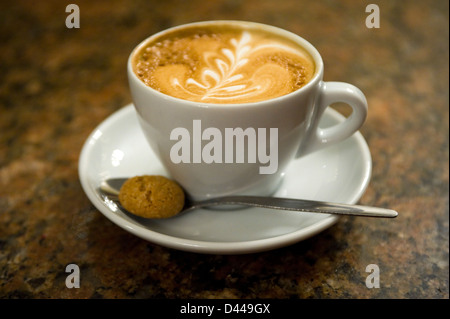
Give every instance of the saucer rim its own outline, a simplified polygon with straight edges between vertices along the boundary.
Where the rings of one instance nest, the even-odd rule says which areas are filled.
[[[87,171],[89,154],[98,138],[98,131],[102,132],[103,128],[118,120],[130,112],[135,112],[133,103],[130,103],[117,110],[106,118],[94,128],[86,140],[80,153],[78,168],[79,177],[81,185],[85,193],[91,202],[105,217],[118,226],[140,238],[159,245],[177,250],[207,254],[244,254],[253,253],[271,250],[291,245],[312,237],[335,224],[339,220],[339,216],[331,215],[311,225],[304,227],[292,232],[272,237],[253,240],[220,242],[212,241],[205,241],[190,239],[167,235],[130,222],[111,210],[99,196],[98,192],[92,186],[88,181]],[[369,184],[372,172],[372,161],[369,147],[361,133],[358,130],[352,137],[361,152],[365,168],[363,181],[359,184],[354,196],[349,200],[345,202],[348,204],[355,204],[363,195]],[[325,111],[327,115],[339,121],[344,121],[345,117],[335,110],[329,107]]]

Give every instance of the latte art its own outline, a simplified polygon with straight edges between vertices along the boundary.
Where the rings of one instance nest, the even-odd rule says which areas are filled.
[[[252,42],[251,35],[244,31],[240,39],[231,38],[229,48],[222,48],[219,53],[208,51],[203,54],[203,63],[207,66],[202,69],[198,80],[191,77],[181,83],[180,78],[176,75],[171,76],[170,80],[173,88],[182,90],[184,94],[186,94],[185,98],[189,99],[212,102],[225,101],[231,101],[237,98],[244,99],[254,99],[260,96],[265,96],[269,90],[282,89],[277,87],[277,83],[286,83],[289,79],[289,74],[286,69],[276,63],[270,64],[262,64],[252,69],[253,75],[247,74],[245,67],[249,64],[249,59],[259,54],[269,54],[275,50],[287,49],[279,45],[273,44],[263,44],[252,46]]]
[[[210,103],[223,103],[227,104],[255,102],[281,96],[297,90],[310,80],[314,72],[314,64],[311,58],[301,47],[291,42],[262,31],[235,30],[230,27],[224,30],[204,29],[183,30],[182,34],[169,35],[147,45],[137,56],[135,63],[135,72],[145,84],[163,93],[179,98],[192,101]]]

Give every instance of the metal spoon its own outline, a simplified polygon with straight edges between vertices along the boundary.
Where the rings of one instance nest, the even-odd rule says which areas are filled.
[[[389,209],[368,206],[334,203],[310,200],[294,199],[273,197],[253,196],[241,196],[231,196],[221,197],[200,201],[193,201],[187,198],[183,210],[179,213],[183,213],[200,208],[223,205],[249,206],[281,210],[296,211],[310,213],[319,213],[371,217],[394,218],[399,215],[396,211]],[[118,196],[120,188],[127,178],[112,178],[103,181],[98,189],[103,195],[108,196],[110,200],[118,201]]]

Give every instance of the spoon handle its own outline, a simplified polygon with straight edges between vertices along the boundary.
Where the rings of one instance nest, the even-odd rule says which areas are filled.
[[[358,205],[343,204],[309,200],[294,199],[273,197],[245,196],[228,196],[192,203],[193,208],[197,208],[220,205],[241,205],[274,209],[279,210],[298,211],[302,212],[331,214],[361,216],[370,217],[393,218],[397,217],[398,213],[393,210],[382,208]]]

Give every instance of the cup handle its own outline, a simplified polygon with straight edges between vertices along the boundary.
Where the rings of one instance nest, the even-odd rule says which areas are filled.
[[[302,156],[316,151],[328,146],[333,145],[346,139],[355,133],[362,125],[367,117],[368,107],[367,101],[361,90],[350,84],[342,82],[321,82],[319,89],[315,110],[315,114],[313,114],[309,129],[307,131],[309,135],[299,151],[298,156]],[[337,102],[347,103],[352,109],[352,114],[343,122],[335,125],[331,127],[322,129],[318,127],[321,118],[326,108],[330,105]]]

